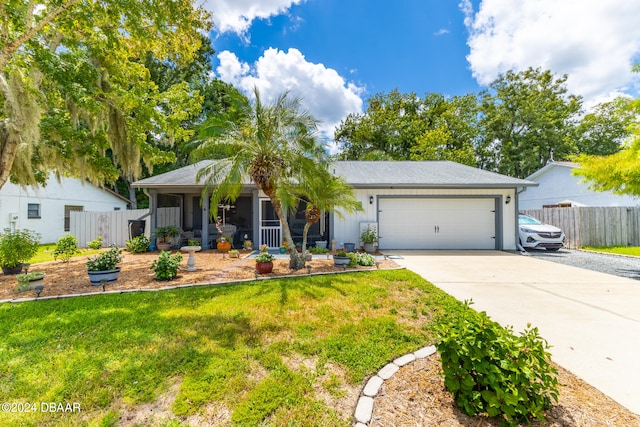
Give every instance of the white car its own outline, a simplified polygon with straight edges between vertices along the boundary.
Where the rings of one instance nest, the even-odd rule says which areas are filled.
[[[557,251],[564,245],[565,235],[561,229],[551,225],[545,224],[534,218],[523,214],[519,214],[519,231],[520,243],[523,248],[528,248],[545,249],[551,251]]]

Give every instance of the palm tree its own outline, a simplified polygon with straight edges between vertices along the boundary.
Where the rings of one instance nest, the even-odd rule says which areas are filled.
[[[290,269],[301,269],[304,265],[304,257],[297,254],[291,235],[286,213],[290,206],[283,204],[283,200],[291,200],[290,183],[296,180],[301,181],[321,170],[325,170],[329,155],[316,137],[317,121],[306,111],[301,110],[300,98],[290,98],[288,92],[283,93],[270,105],[263,104],[258,89],[254,88],[255,99],[246,108],[237,123],[228,123],[228,129],[219,136],[203,142],[195,153],[220,152],[216,146],[228,149],[231,156],[212,163],[198,171],[197,180],[204,178],[204,192],[211,192],[210,200],[211,212],[216,212],[218,203],[225,199],[232,202],[237,199],[247,177],[269,198],[282,226],[283,232],[291,253]]]
[[[331,175],[325,168],[314,175],[298,183],[295,190],[307,202],[305,212],[306,223],[303,229],[302,254],[305,255],[306,249],[308,231],[312,225],[320,220],[323,212],[330,212],[336,214],[339,218],[343,218],[343,213],[352,213],[362,210],[362,205],[356,199],[353,193],[353,188],[341,177]]]

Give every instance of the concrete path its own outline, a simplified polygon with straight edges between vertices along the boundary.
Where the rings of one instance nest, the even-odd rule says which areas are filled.
[[[538,327],[542,336],[553,346],[550,351],[554,361],[583,379],[635,413],[640,414],[640,281],[615,276],[520,255],[494,251],[384,251],[388,255],[400,255],[403,259],[394,260],[399,264],[419,274],[460,301],[472,299],[475,310],[484,311],[494,320],[504,325],[513,325],[516,333],[522,331],[528,323]]]

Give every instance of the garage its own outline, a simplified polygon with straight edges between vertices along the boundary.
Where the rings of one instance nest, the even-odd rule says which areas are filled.
[[[379,245],[380,249],[499,249],[496,244],[496,197],[378,197],[378,211]]]

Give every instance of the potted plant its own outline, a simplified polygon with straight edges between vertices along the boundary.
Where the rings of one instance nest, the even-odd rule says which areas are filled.
[[[33,289],[37,286],[42,285],[45,274],[44,272],[30,272],[32,273],[18,274],[16,277],[18,281],[18,291],[21,292]]]
[[[236,249],[230,249],[228,253],[231,258],[239,258],[239,251]]]
[[[347,254],[347,253],[343,251],[338,251],[333,257],[335,266],[347,266],[350,262],[350,258]]]
[[[267,274],[272,272],[273,268],[273,264],[274,256],[268,253],[260,253],[256,258],[256,269],[259,274]]]
[[[269,247],[265,244],[261,244],[259,248],[260,253],[263,254],[268,253],[268,251]]]
[[[180,236],[180,230],[177,226],[173,225],[157,227],[154,233],[158,240],[157,245],[158,250],[168,250],[172,245],[172,239],[176,237]]]
[[[231,241],[229,236],[225,235],[222,235],[216,239],[218,252],[225,253],[227,253],[231,248]]]
[[[244,240],[243,246],[244,250],[248,250],[248,251],[253,249],[253,242],[250,240]]]
[[[121,262],[123,258],[121,255],[122,250],[114,246],[109,249],[94,257],[90,258],[86,263],[89,278],[92,286],[99,286],[115,282],[120,274],[120,267],[116,266]]]
[[[279,250],[280,254],[285,254],[287,250],[287,246],[286,243],[284,243],[280,246]]]
[[[40,235],[34,231],[28,229],[12,231],[6,227],[0,237],[0,265],[5,275],[22,273],[23,263],[28,261],[37,253]]]
[[[363,243],[365,252],[371,253],[375,252],[375,243],[377,240],[377,234],[375,229],[369,227],[361,233],[360,239]]]

